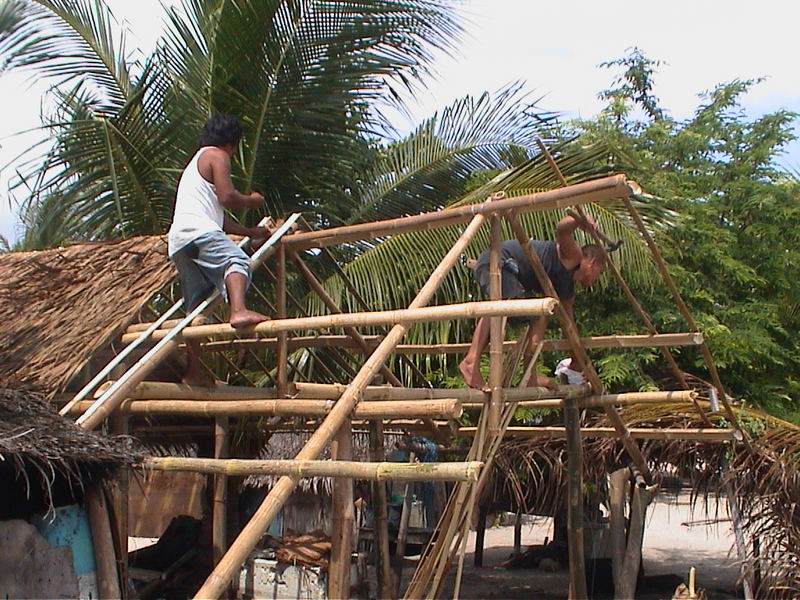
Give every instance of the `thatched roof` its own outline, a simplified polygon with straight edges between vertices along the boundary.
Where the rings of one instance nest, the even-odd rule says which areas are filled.
[[[173,276],[174,270],[166,257],[166,242],[163,236],[143,236],[110,243],[84,243],[49,250],[0,254],[0,380],[6,387],[22,383],[34,385],[50,392],[62,391],[70,376],[101,347],[110,342],[134,316],[138,308]]]
[[[56,413],[44,394],[29,390],[0,388],[0,462],[12,464],[20,470],[32,466],[48,473],[60,471],[68,475],[77,474],[80,466],[107,466],[119,464],[135,464],[141,456],[130,438],[111,438],[83,429]]]

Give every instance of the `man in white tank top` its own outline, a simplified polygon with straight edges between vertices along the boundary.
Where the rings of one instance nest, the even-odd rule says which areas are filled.
[[[187,312],[193,310],[216,287],[227,300],[230,308],[230,324],[235,328],[246,328],[269,318],[246,308],[245,293],[251,278],[249,258],[225,233],[251,237],[255,243],[262,242],[270,232],[262,227],[244,227],[225,215],[225,209],[258,208],[264,203],[264,197],[255,191],[246,196],[236,190],[232,182],[230,159],[242,135],[241,125],[235,117],[215,112],[205,123],[199,142],[199,148],[182,173],[179,181],[173,220],[168,235],[168,253],[177,268]],[[212,385],[213,381],[204,375],[199,356],[199,346],[187,343],[188,363],[182,382],[192,385]]]

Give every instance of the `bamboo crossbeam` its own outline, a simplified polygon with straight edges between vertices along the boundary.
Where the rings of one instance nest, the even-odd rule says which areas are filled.
[[[227,323],[186,327],[177,338],[182,339],[197,339],[217,337],[250,336],[265,336],[293,330],[314,330],[339,327],[349,327],[391,325],[401,324],[407,326],[414,323],[497,316],[531,317],[552,314],[558,302],[551,298],[474,302],[457,304],[381,311],[336,314],[265,321],[247,330],[237,330]],[[152,339],[159,340],[166,335],[166,330],[155,330],[152,335]],[[132,334],[122,335],[123,342]]]
[[[697,397],[697,392],[689,390],[679,391],[643,392],[616,394],[609,394],[598,396],[591,396],[583,398],[569,395],[566,399],[575,399],[575,403],[579,408],[598,407],[609,405],[628,405],[658,403],[674,403],[693,402]],[[561,408],[564,403],[562,399],[556,398],[549,398],[540,400],[516,401],[517,406],[531,408]],[[486,402],[466,402],[462,404],[463,408],[474,408],[483,406]]]
[[[298,476],[288,475],[282,477],[275,483],[254,514],[231,545],[228,551],[197,592],[194,598],[206,600],[219,598],[236,572],[261,538],[264,532],[283,506],[297,484]],[[330,413],[319,426],[297,455],[296,459],[307,460],[316,458],[331,441],[361,398],[361,394],[399,343],[407,331],[408,325],[398,323],[394,325],[385,338],[355,376]],[[438,288],[482,225],[484,218],[478,214],[472,221],[445,256],[410,304],[408,309],[416,309],[425,305],[432,300]]]
[[[704,340],[702,333],[669,333],[652,335],[647,334],[596,336],[579,338],[582,344],[586,349],[607,348],[653,348],[687,346],[699,346]],[[288,342],[288,349],[345,347],[359,353],[359,346],[347,335],[321,335],[319,336],[302,336],[290,338]],[[469,343],[453,343],[449,344],[399,344],[395,353],[404,355],[415,354],[421,355],[460,354],[466,353],[469,347]],[[277,338],[257,338],[203,342],[203,349],[208,352],[233,350],[257,347],[270,349],[277,347]],[[545,340],[542,347],[542,351],[569,351],[569,341],[565,339]],[[383,336],[369,335],[362,335],[369,351],[373,351]],[[516,341],[504,341],[503,346],[504,353],[509,351],[515,347]]]
[[[597,202],[625,196],[631,192],[631,185],[623,175],[615,175],[558,189],[477,204],[469,205],[399,218],[308,232],[297,232],[283,241],[286,247],[295,250],[317,248],[359,240],[367,240],[404,233],[427,230],[468,221],[477,215],[501,214],[511,212],[527,212],[560,208],[592,202]]]
[[[336,404],[333,400],[262,399],[258,400],[226,400],[222,401],[194,400],[124,400],[117,409],[124,414],[137,415],[161,415],[207,417],[232,416],[243,416],[322,417],[328,415]],[[450,399],[362,402],[353,409],[353,417],[360,419],[428,418],[447,419],[455,419],[460,417],[463,411],[460,400]],[[82,401],[72,408],[72,412],[78,413],[88,407],[92,402]]]
[[[291,460],[221,459],[173,457],[152,457],[145,460],[145,468],[162,471],[187,471],[200,473],[233,476],[265,475],[276,476],[290,476],[294,478],[329,477],[376,481],[476,481],[483,463],[478,461],[434,463],[364,462],[357,461],[307,460],[299,459]]]
[[[687,441],[720,442],[736,441],[740,437],[735,429],[721,428],[690,429],[684,428],[654,429],[648,428],[629,428],[628,431],[631,439],[652,440],[680,440]],[[549,438],[561,439],[565,437],[565,427],[507,427],[506,435],[512,437]],[[614,427],[610,427],[581,428],[581,438],[614,438],[620,436]],[[459,434],[472,437],[475,433],[476,427],[463,427],[459,429]]]
[[[128,399],[187,400],[213,400],[217,401],[240,400],[262,400],[278,398],[276,388],[238,386],[224,385],[220,384],[212,387],[195,386],[179,383],[148,381],[143,381],[129,391],[127,397]],[[109,382],[96,391],[96,396],[102,395],[105,387],[114,382]]]

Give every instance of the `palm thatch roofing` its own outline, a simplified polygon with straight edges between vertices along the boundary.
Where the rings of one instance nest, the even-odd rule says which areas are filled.
[[[59,472],[71,479],[80,480],[86,468],[99,467],[103,468],[121,464],[134,464],[140,461],[142,455],[130,438],[111,438],[83,429],[56,413],[44,394],[30,389],[14,389],[0,388],[0,462],[13,466],[19,474],[25,472],[31,467],[40,473],[45,482],[51,481],[55,473]]]
[[[140,307],[173,276],[174,271],[166,256],[166,239],[162,236],[141,236],[110,243],[80,243],[66,247],[37,251],[0,254],[0,381],[5,387],[28,383],[51,393],[63,391],[71,376],[100,348],[112,342],[133,318]]]
[[[767,598],[800,597],[800,427],[761,412],[739,407],[734,409],[740,424],[748,436],[747,442],[711,443],[688,440],[650,440],[641,445],[642,451],[653,472],[675,473],[691,482],[694,500],[708,499],[707,492],[732,493],[737,502],[745,535],[759,541],[761,555],[747,557],[752,567],[758,566],[763,580],[756,596]],[[564,501],[567,483],[567,448],[564,439],[527,439],[504,441],[495,460],[493,478],[494,497],[509,496],[528,511],[551,515]],[[620,410],[620,415],[629,427],[656,428],[700,428],[704,426],[697,412],[683,404],[666,404],[634,406]],[[600,496],[607,474],[629,464],[620,440],[613,438],[584,439],[584,480],[598,485]],[[610,427],[605,413],[587,412],[582,425],[589,427]],[[707,413],[716,426],[725,427],[730,425],[721,413]]]

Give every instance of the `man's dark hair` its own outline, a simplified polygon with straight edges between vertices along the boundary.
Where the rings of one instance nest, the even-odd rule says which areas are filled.
[[[215,112],[204,124],[198,143],[199,146],[222,146],[228,144],[237,144],[242,136],[242,128],[241,124],[237,118],[233,116],[217,112]]]
[[[603,267],[607,266],[606,265],[606,255],[598,245],[594,244],[587,244],[581,248],[583,256],[593,258]]]

